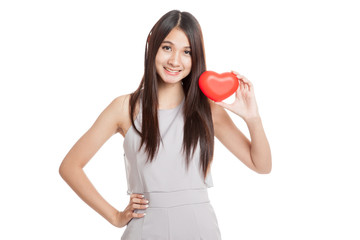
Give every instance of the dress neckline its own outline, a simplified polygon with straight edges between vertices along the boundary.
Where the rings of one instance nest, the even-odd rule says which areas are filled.
[[[184,97],[181,102],[180,104],[173,108],[165,109],[158,109],[158,111],[167,111],[174,110],[178,108],[184,103],[185,99],[185,97]]]

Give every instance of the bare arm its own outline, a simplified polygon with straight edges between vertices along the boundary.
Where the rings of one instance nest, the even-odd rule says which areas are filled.
[[[249,129],[251,140],[250,142],[243,133],[238,129],[226,111],[222,108],[213,104],[213,118],[215,131],[215,135],[223,145],[248,167],[258,173],[269,173],[271,170],[271,156],[270,147],[265,134],[260,117],[249,119],[245,121]]]
[[[239,80],[239,86],[235,94],[235,100],[231,105],[224,102],[210,102],[212,111],[214,125],[215,135],[235,156],[251,169],[259,173],[270,173],[272,166],[271,153],[269,144],[267,139],[265,133],[259,113],[255,97],[253,84],[245,77],[234,71],[233,72]],[[241,131],[237,128],[224,108],[228,109],[243,119],[247,125],[250,133],[251,141],[248,140]]]
[[[87,177],[83,169],[88,162],[106,141],[113,135],[118,132],[124,117],[126,116],[127,107],[125,107],[126,111],[124,111],[124,103],[127,96],[122,96],[113,100],[99,116],[91,127],[75,144],[67,154],[60,165],[59,172],[61,176],[83,201],[87,203],[87,204],[111,223],[114,223],[118,211],[112,206],[101,196]]]
[[[250,133],[251,140],[251,144],[250,153],[253,164],[258,170],[259,173],[270,173],[272,167],[271,154],[270,146],[265,133],[260,116],[258,117],[245,120]]]

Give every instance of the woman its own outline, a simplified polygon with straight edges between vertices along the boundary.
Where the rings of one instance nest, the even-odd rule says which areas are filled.
[[[167,13],[154,25],[147,39],[145,54],[145,69],[143,78],[137,90],[131,94],[121,96],[114,99],[100,115],[91,128],[82,136],[65,157],[60,167],[60,175],[86,203],[116,227],[127,226],[121,239],[204,239],[209,240],[221,238],[216,217],[207,195],[207,188],[212,186],[210,167],[213,157],[214,135],[240,160],[251,169],[259,173],[269,173],[271,169],[271,154],[258,111],[252,83],[240,74],[233,72],[239,80],[239,84],[234,103],[228,104],[220,102],[216,103],[208,99],[198,88],[198,78],[206,69],[203,43],[201,29],[196,19],[190,13],[173,10]],[[106,202],[95,189],[82,169],[103,144],[114,134],[119,132],[124,138],[124,146],[126,170],[130,200],[124,211],[119,211]],[[246,121],[251,136],[251,143],[234,124],[224,108],[228,109]]]

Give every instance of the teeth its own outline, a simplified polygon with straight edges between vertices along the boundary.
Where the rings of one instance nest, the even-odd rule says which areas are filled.
[[[172,72],[180,72],[182,70],[177,70],[177,71],[166,68],[165,68],[167,71]]]

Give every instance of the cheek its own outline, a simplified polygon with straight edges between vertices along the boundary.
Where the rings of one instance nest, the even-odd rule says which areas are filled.
[[[155,66],[158,71],[160,68],[162,68],[162,65],[163,61],[160,55],[157,55],[155,59]]]
[[[160,57],[158,53],[155,58],[155,64],[158,64],[160,61]]]
[[[187,70],[190,71],[192,66],[192,63],[191,58],[186,58],[183,62],[184,65]]]
[[[155,63],[157,64],[161,64],[164,60],[165,56],[166,57],[165,55],[161,50],[160,48],[157,52],[156,56],[155,57]]]

